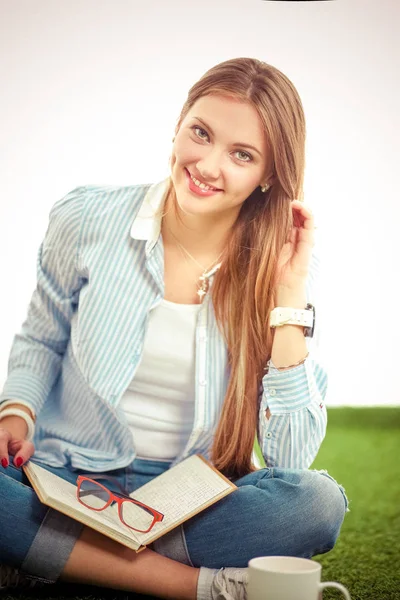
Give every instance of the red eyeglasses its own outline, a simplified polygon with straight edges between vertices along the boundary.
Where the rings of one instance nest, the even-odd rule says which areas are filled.
[[[165,518],[163,514],[148,506],[132,498],[127,494],[113,492],[97,481],[95,479],[103,479],[112,480],[122,490],[124,490],[116,479],[110,476],[88,475],[79,475],[77,479],[77,497],[79,502],[88,508],[100,512],[115,502],[118,504],[118,511],[119,517],[122,523],[129,528],[142,533],[146,533],[150,531],[157,522],[161,522]]]

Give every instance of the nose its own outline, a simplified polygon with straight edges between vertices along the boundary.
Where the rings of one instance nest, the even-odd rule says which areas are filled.
[[[212,183],[218,180],[220,173],[220,157],[218,153],[214,150],[209,150],[207,154],[198,161],[196,166],[201,177],[208,182]]]

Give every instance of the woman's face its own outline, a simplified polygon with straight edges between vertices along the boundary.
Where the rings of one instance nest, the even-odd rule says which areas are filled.
[[[193,106],[184,119],[175,138],[171,163],[172,167],[171,176],[175,188],[178,204],[183,212],[192,215],[225,215],[237,216],[243,203],[256,187],[265,182],[267,162],[267,142],[261,121],[255,108],[250,104],[222,96],[211,95],[201,97]],[[213,189],[198,188],[199,181]]]

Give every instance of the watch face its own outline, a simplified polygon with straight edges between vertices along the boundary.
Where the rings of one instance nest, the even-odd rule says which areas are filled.
[[[313,323],[312,327],[304,327],[304,336],[312,338],[314,334],[315,324],[315,308],[312,304],[308,303],[306,307],[306,310],[312,310],[313,312]]]

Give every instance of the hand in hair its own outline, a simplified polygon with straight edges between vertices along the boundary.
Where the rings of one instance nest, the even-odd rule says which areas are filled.
[[[314,236],[314,218],[311,210],[301,201],[297,200],[293,200],[291,204],[293,219],[292,229],[288,242],[284,244],[278,260],[278,273],[277,286],[286,289],[296,290],[305,285],[306,280],[308,276],[312,253],[312,249],[315,243]]]

